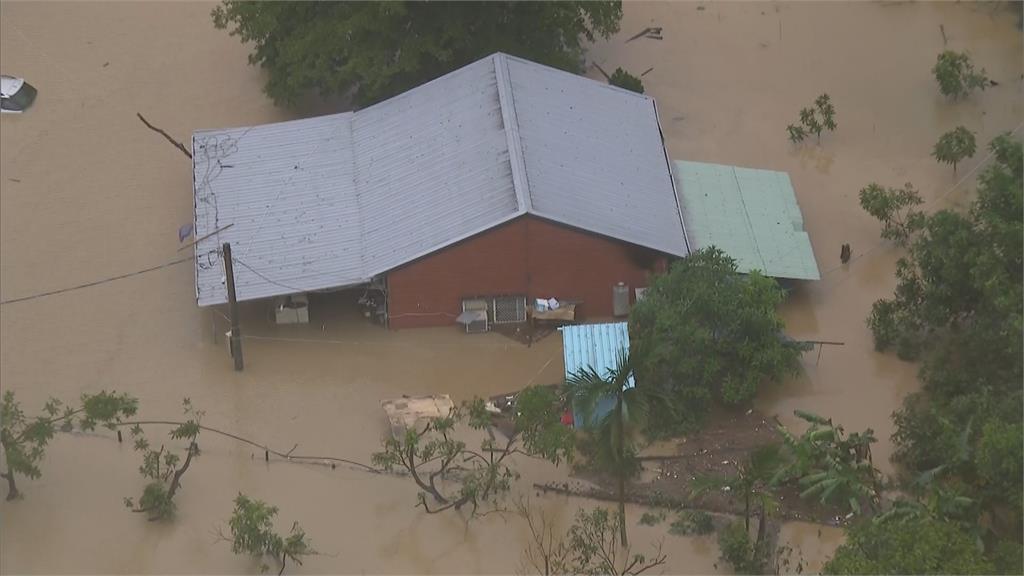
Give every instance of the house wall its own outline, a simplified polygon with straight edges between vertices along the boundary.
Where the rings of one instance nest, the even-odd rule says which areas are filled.
[[[551,297],[584,301],[577,311],[580,320],[612,317],[612,287],[620,281],[629,285],[633,300],[633,288],[648,286],[653,270],[664,270],[665,258],[657,252],[527,215],[389,272],[388,287],[390,327],[397,328],[451,325],[461,310],[461,299],[472,296],[522,294],[530,298]]]

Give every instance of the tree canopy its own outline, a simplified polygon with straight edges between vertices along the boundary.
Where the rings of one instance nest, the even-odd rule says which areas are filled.
[[[746,275],[739,274],[734,260],[715,248],[701,250],[673,264],[669,272],[655,279],[643,300],[636,305],[630,317],[631,337],[639,385],[661,387],[670,401],[653,404],[648,432],[673,432],[656,428],[678,424],[684,427],[696,424],[714,401],[733,406],[748,403],[762,384],[777,381],[797,371],[802,346],[782,336],[783,322],[775,310],[785,294],[775,281],[756,272]]]
[[[990,144],[996,161],[980,174],[977,196],[966,213],[942,210],[926,216],[910,239],[908,253],[898,263],[895,297],[876,302],[868,321],[879,349],[896,348],[901,357],[922,359],[920,375],[925,391],[909,397],[894,415],[896,456],[911,472],[943,485],[957,488],[1000,521],[991,524],[996,538],[1021,541],[1024,458],[1022,451],[1022,398],[1024,329],[1024,176],[1022,143],[1004,134]]]
[[[255,47],[248,60],[269,72],[265,92],[280,104],[291,104],[306,91],[315,90],[322,95],[353,95],[358,104],[365,105],[385,99],[497,51],[501,51],[569,71],[580,71],[583,63],[583,42],[617,33],[622,12],[620,1],[517,2],[509,1],[481,2],[250,2],[227,0],[212,11],[213,24]]]
[[[823,568],[823,574],[988,574],[993,572],[993,567],[983,556],[976,545],[973,536],[958,525],[927,516],[915,516],[910,518],[885,521],[867,521],[855,526],[848,531],[847,541],[838,548],[834,556]]]

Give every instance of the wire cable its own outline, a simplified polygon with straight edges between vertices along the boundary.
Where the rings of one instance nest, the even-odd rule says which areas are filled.
[[[170,267],[175,265],[194,260],[195,256],[190,256],[140,270],[74,286],[7,300],[0,301],[0,305],[6,305],[74,291],[140,275]]]

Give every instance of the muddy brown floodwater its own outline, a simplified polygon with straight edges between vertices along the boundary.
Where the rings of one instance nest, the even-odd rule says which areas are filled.
[[[798,289],[783,309],[792,335],[847,343],[805,359],[806,374],[763,395],[757,407],[792,424],[791,411],[798,407],[831,416],[849,429],[874,428],[880,439],[875,460],[888,472],[890,413],[916,385],[914,366],[874,353],[863,321],[873,300],[892,292],[896,249],[878,243],[878,225],[857,208],[857,190],[872,179],[892,186],[911,180],[934,207],[963,202],[983,153],[960,167],[967,179],[955,191],[952,171],[928,157],[936,136],[960,123],[978,132],[980,143],[1021,123],[1021,41],[1014,17],[999,6],[974,4],[700,3],[627,3],[620,35],[594,46],[589,57],[607,70],[622,66],[643,76],[647,91],[656,96],[671,157],[788,170],[793,180],[824,279]],[[178,257],[175,231],[192,217],[191,181],[188,160],[136,120],[136,111],[186,142],[192,129],[253,124],[293,118],[262,96],[260,72],[246,65],[247,48],[210,25],[210,3],[76,4],[2,2],[0,6],[0,69],[32,81],[41,94],[29,113],[0,120],[0,292],[4,301],[146,267]],[[461,399],[557,381],[563,369],[558,338],[547,338],[529,349],[496,334],[469,337],[454,330],[418,330],[388,333],[350,318],[333,318],[320,329],[276,330],[258,324],[248,332],[284,338],[319,338],[323,343],[247,340],[245,373],[233,373],[221,339],[214,339],[211,314],[195,306],[192,270],[182,264],[131,279],[0,307],[0,382],[32,410],[50,395],[66,398],[113,387],[140,397],[143,418],[174,418],[184,395],[207,412],[205,422],[287,449],[367,460],[386,429],[378,401],[399,395],[445,392]],[[212,535],[231,513],[231,500],[240,490],[280,506],[280,526],[299,519],[321,554],[291,572],[506,573],[515,570],[526,534],[520,522],[491,515],[467,527],[453,515],[427,516],[412,508],[415,492],[407,481],[349,470],[262,460],[249,447],[205,436],[202,455],[185,477],[174,522],[151,524],[122,508],[121,498],[141,491],[137,456],[107,435],[58,435],[47,453],[40,480],[22,482],[25,500],[0,503],[0,573],[245,573],[257,568]],[[967,49],[1000,85],[954,105],[941,99],[928,72],[943,44],[941,24],[951,49]],[[669,573],[717,573],[714,539],[668,537],[662,528],[635,527],[632,540],[641,548],[664,536]],[[785,125],[821,91],[833,96],[840,129],[796,149],[785,140]],[[840,539],[838,530],[792,522],[783,528],[783,539],[801,548],[809,569],[817,569]],[[582,503],[576,499],[536,498],[565,521]],[[564,478],[564,470],[524,461],[525,480]],[[647,26],[662,26],[664,39],[625,40]],[[837,267],[840,244],[851,242],[857,261]]]

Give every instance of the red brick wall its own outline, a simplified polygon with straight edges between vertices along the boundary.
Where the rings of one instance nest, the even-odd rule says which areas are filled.
[[[390,326],[394,328],[450,325],[461,311],[462,297],[482,295],[524,294],[530,297],[552,297],[585,301],[578,310],[580,318],[612,317],[612,287],[621,280],[632,288],[648,286],[650,271],[663,265],[664,259],[656,252],[530,216],[525,216],[394,270],[388,273]]]

